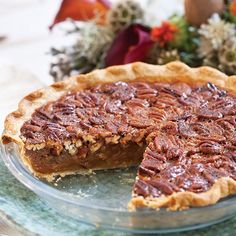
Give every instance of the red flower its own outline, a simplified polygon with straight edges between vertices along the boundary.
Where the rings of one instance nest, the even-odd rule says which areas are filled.
[[[236,16],[236,1],[233,1],[230,5],[230,13],[234,16]]]
[[[110,48],[107,53],[105,60],[106,67],[107,66],[123,64],[131,63],[137,61],[141,61],[145,60],[149,51],[153,45],[153,41],[151,40],[150,33],[150,29],[141,25],[137,24],[133,24],[120,32],[119,33],[113,42]]]
[[[151,37],[153,41],[157,41],[161,46],[165,46],[166,44],[167,43],[173,40],[174,38],[175,33],[178,32],[178,28],[176,27],[177,26],[166,21],[163,21],[160,27],[154,27],[151,32]]]

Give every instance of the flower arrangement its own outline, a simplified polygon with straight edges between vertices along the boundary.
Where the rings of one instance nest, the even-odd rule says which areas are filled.
[[[59,11],[53,23],[50,28],[52,28],[57,24],[70,18],[73,25],[73,34],[75,34],[77,39],[75,43],[71,46],[58,49],[52,48],[50,53],[54,56],[54,61],[51,65],[50,73],[56,81],[61,80],[76,73],[88,72],[96,68],[102,68],[113,65],[124,64],[138,61],[142,61],[155,64],[164,64],[171,61],[178,60],[182,61],[191,66],[209,65],[219,69],[228,74],[236,74],[236,0],[230,1],[225,1],[222,12],[214,13],[214,10],[207,21],[203,22],[199,25],[192,25],[185,15],[175,15],[155,26],[148,23],[145,19],[145,10],[138,1],[132,0],[120,0],[115,5],[111,5],[107,0],[63,0]]]

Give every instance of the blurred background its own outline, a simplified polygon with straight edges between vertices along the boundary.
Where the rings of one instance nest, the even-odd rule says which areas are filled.
[[[63,42],[63,35],[60,29],[56,29],[52,32],[49,31],[49,26],[52,22],[57,12],[62,0],[0,0],[0,59],[0,66],[9,65],[17,66],[23,69],[26,69],[37,75],[42,82],[47,84],[52,82],[51,78],[48,73],[49,69],[50,58],[47,53],[52,45],[55,46]],[[153,14],[156,14],[157,19],[163,19],[169,16],[175,10],[182,11],[182,0],[172,0],[170,4],[166,4],[166,0],[156,0],[157,4],[157,8],[153,9]],[[142,0],[143,4],[147,4],[149,1]],[[116,0],[111,1],[115,2]]]

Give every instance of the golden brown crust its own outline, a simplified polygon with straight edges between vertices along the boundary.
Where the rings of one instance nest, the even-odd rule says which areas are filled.
[[[212,187],[208,191],[201,193],[196,193],[185,191],[187,192],[180,192],[174,193],[168,196],[163,196],[156,198],[148,197],[150,198],[145,198],[137,196],[133,197],[128,206],[129,210],[133,210],[137,208],[150,207],[148,208],[158,209],[162,207],[166,207],[171,210],[181,210],[189,208],[189,207],[204,206],[215,204],[217,201],[231,194],[236,194],[236,183],[233,179],[226,177],[222,177],[216,181]]]
[[[126,82],[133,81],[160,82],[184,82],[190,84],[199,84],[207,82],[211,82],[218,86],[227,90],[231,90],[236,92],[236,76],[229,77],[215,69],[209,67],[191,68],[180,62],[173,62],[163,66],[153,65],[138,62],[131,64],[111,67],[101,70],[96,70],[88,74],[70,78],[62,82],[57,82],[50,86],[34,92],[28,95],[20,102],[17,110],[8,115],[5,121],[5,130],[2,136],[2,141],[5,145],[10,142],[14,142],[18,144],[22,153],[23,153],[24,142],[20,137],[20,129],[25,121],[29,120],[33,112],[38,108],[50,101],[54,101],[69,91],[79,91],[95,85],[113,82],[122,81]],[[236,193],[236,181],[230,178],[222,178],[217,181],[210,190],[204,193],[197,194],[188,192],[175,193],[167,197],[163,197],[154,199],[145,199],[138,197],[134,197],[130,204],[130,208],[134,208],[136,206],[146,206],[157,209],[163,205],[175,210],[191,206],[200,206],[212,204],[221,198],[231,194]],[[26,158],[25,158],[24,162],[32,170]],[[51,176],[46,176],[49,180]]]
[[[31,115],[35,109],[40,107],[50,101],[54,101],[69,91],[79,91],[95,85],[120,81],[126,81],[124,82],[139,80],[139,81],[156,82],[176,82],[178,81],[192,84],[208,82],[212,82],[220,87],[236,91],[236,76],[229,77],[215,69],[209,67],[191,68],[180,62],[172,62],[166,65],[161,66],[157,65],[152,65],[139,62],[131,64],[111,67],[101,70],[96,70],[87,74],[69,78],[64,81],[55,83],[50,86],[31,93],[22,99],[18,106],[18,110],[8,115],[5,121],[5,131],[2,137],[3,144],[13,141],[21,145],[22,141],[19,136],[21,127],[24,122],[30,119]]]

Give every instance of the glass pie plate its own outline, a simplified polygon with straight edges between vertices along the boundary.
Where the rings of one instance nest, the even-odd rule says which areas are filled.
[[[165,209],[161,209],[157,211],[148,209],[131,212],[127,211],[127,204],[130,199],[132,186],[136,175],[136,168],[118,169],[111,170],[97,171],[88,175],[76,175],[59,178],[52,183],[48,183],[32,175],[24,165],[19,157],[18,147],[14,144],[9,144],[5,146],[1,145],[1,150],[3,159],[6,165],[11,172],[20,182],[33,191],[43,200],[63,215],[71,217],[79,221],[94,225],[97,227],[102,227],[136,233],[159,233],[176,232],[200,228],[214,224],[230,218],[236,214],[236,197],[230,197],[226,198],[214,205],[205,207],[193,208],[186,210],[173,212]]]

